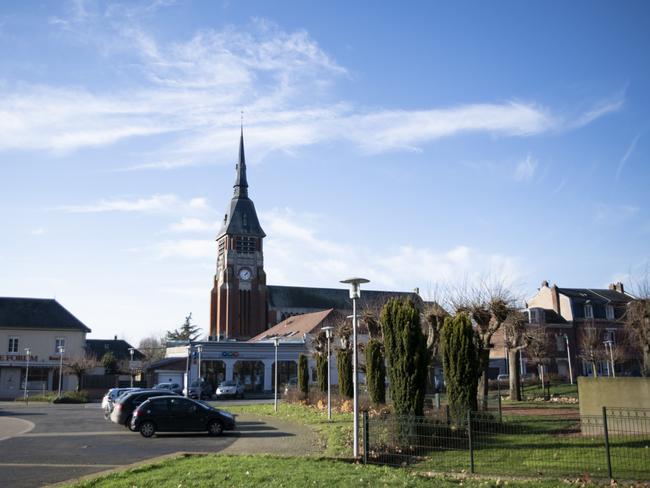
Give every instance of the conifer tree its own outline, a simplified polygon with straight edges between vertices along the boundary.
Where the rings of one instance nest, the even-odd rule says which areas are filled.
[[[370,398],[372,402],[376,405],[385,403],[385,378],[386,372],[381,342],[376,339],[372,339],[367,343],[365,352],[366,358],[366,381]]]
[[[429,356],[426,345],[426,339],[423,334],[420,322],[420,313],[411,300],[390,299],[383,307],[380,320],[384,339],[385,354],[388,364],[388,373],[390,381],[391,396],[395,412],[400,415],[422,415],[426,388],[427,374]]]
[[[328,384],[328,380],[327,371],[328,365],[327,356],[323,354],[315,354],[316,364],[316,370],[318,386],[321,392],[327,392]]]
[[[303,354],[300,354],[298,364],[298,382],[299,390],[303,395],[306,399],[308,394],[309,388],[309,373],[307,357]]]
[[[468,410],[477,410],[477,390],[481,369],[481,355],[480,344],[468,314],[460,313],[453,318],[449,317],[445,320],[441,335],[441,349],[448,401],[451,413],[458,420],[463,419]]]
[[[342,349],[337,352],[337,359],[338,381],[340,395],[349,398],[353,398],[353,390],[352,351],[347,349]]]

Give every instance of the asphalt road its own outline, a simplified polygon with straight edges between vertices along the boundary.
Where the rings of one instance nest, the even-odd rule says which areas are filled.
[[[206,434],[160,434],[150,439],[145,439],[138,433],[134,433],[103,418],[103,413],[98,404],[78,405],[46,405],[25,407],[4,403],[0,408],[0,440],[0,463],[0,484],[6,488],[33,487],[57,482],[180,451],[197,452],[277,452],[285,444],[291,452],[295,446],[304,445],[298,449],[304,454],[304,449],[311,443],[312,433],[303,427],[244,415],[237,418],[237,432],[225,432],[222,437],[211,437]],[[34,423],[34,428],[24,433],[26,422]],[[22,434],[10,428],[19,421]],[[9,434],[3,435],[3,427]]]

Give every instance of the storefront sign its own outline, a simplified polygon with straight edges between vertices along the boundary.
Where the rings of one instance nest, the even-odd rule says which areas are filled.
[[[239,352],[223,351],[222,353],[222,357],[229,358],[235,358],[239,357]]]

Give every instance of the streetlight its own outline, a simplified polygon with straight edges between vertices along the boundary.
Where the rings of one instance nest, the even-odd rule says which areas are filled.
[[[28,388],[27,384],[28,382],[29,368],[29,364],[31,352],[30,348],[25,348],[26,360],[27,361],[26,366],[26,371],[24,389],[24,400],[27,401],[28,395]]]
[[[279,367],[278,360],[278,349],[280,341],[280,338],[276,336],[273,340],[275,348],[275,358],[274,381],[274,412],[277,413],[278,407],[278,371]]]
[[[201,400],[203,391],[203,385],[201,373],[201,367],[202,357],[203,345],[199,344],[198,346],[197,344],[198,358],[198,376],[199,390],[198,397],[199,395],[199,400]]]
[[[609,349],[611,363],[611,367],[612,375],[614,378],[616,377],[615,372],[615,367],[613,355],[613,343],[610,339],[604,342],[606,349]]]
[[[358,401],[358,368],[357,345],[357,326],[356,303],[356,299],[360,298],[361,289],[359,285],[370,282],[366,279],[357,277],[344,280],[340,282],[351,285],[349,290],[353,305],[353,312],[352,316],[353,322],[353,416],[354,420],[353,427],[353,456],[358,458],[359,448],[359,441],[358,437],[359,431],[358,426],[359,422]]]
[[[328,420],[332,420],[331,413],[331,372],[330,361],[331,357],[330,350],[330,343],[332,336],[334,328],[333,326],[324,326],[321,330],[325,332],[327,340],[327,367],[328,369],[327,374],[328,388],[327,392],[328,406]]]
[[[65,351],[65,350],[64,346],[59,346],[60,360],[59,382],[58,395],[59,398],[61,396],[62,382],[62,375],[63,355]]]
[[[567,353],[567,358],[569,370],[570,378],[570,382],[572,386],[573,384],[573,379],[572,368],[570,352],[569,339],[567,334],[564,334],[564,338],[566,343]]]
[[[189,398],[190,373],[190,365],[192,348],[191,341],[190,339],[187,349],[186,371],[185,380],[185,396]]]
[[[132,346],[130,349],[129,347],[130,359],[129,367],[130,369],[130,379],[131,377],[130,385],[132,389],[133,387],[133,378],[134,374],[133,373],[133,369],[132,365],[134,354],[135,349]]]

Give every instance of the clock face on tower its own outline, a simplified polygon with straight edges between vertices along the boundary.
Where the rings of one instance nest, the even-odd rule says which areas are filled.
[[[242,281],[246,281],[250,280],[251,276],[251,272],[250,270],[246,268],[242,268],[239,272],[239,277]]]

